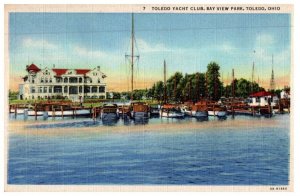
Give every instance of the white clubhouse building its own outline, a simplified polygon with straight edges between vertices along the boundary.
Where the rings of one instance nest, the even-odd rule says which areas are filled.
[[[36,99],[46,99],[67,98],[73,101],[83,100],[83,98],[95,98],[106,99],[106,84],[104,81],[106,75],[100,71],[100,67],[92,69],[67,69],[47,68],[41,69],[33,63],[26,66],[27,75],[23,77],[24,83],[19,85],[19,93],[20,99],[25,99],[29,100]]]

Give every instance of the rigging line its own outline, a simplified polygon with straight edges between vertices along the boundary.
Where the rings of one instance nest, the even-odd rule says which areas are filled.
[[[135,36],[134,38],[135,45],[137,52],[137,56],[136,54],[137,58],[139,58],[139,53],[140,55],[138,46]]]

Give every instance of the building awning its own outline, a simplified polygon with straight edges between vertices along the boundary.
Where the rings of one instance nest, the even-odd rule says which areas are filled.
[[[259,91],[261,92],[257,92],[250,95],[250,97],[261,97],[270,96],[274,96],[272,93],[264,91]]]

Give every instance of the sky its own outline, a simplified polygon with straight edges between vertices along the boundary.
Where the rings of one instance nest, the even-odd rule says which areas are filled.
[[[231,80],[231,72],[234,68],[236,78],[250,79],[252,74],[252,64],[255,63],[254,79],[262,86],[268,89],[270,82],[272,66],[272,54],[274,58],[273,62],[276,88],[281,88],[290,83],[291,60],[291,16],[286,14],[148,14],[134,14],[135,38],[135,53],[141,56],[135,65],[134,74],[134,88],[147,88],[152,86],[155,81],[163,80],[163,61],[166,60],[167,66],[167,77],[178,71],[184,73],[205,72],[208,63],[215,60],[220,66],[221,80],[226,84]],[[91,69],[100,66],[102,71],[107,75],[106,81],[109,91],[125,91],[130,89],[130,62],[125,58],[125,54],[130,54],[131,30],[131,13],[9,13],[9,43],[10,89],[17,90],[18,84],[22,82],[21,78],[26,74],[25,65],[33,63],[42,68],[48,67],[76,69],[75,68]]]

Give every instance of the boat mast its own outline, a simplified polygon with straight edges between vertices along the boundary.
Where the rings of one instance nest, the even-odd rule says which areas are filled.
[[[253,89],[254,86],[254,71],[255,63],[253,59],[252,73],[252,79],[251,90],[253,94],[254,88]],[[253,51],[254,53],[255,55],[255,50]]]
[[[272,70],[271,75],[270,86],[270,90],[275,90],[275,84],[274,75],[274,71],[273,66],[274,68],[273,63],[274,65],[273,57],[273,53],[272,56]]]
[[[166,62],[164,59],[164,103],[166,103]]]
[[[134,16],[132,12],[132,24],[131,39],[131,74],[132,72],[131,79],[131,100],[133,100],[133,79],[134,63]]]
[[[235,82],[234,69],[232,69],[232,97],[234,100],[235,96]]]

